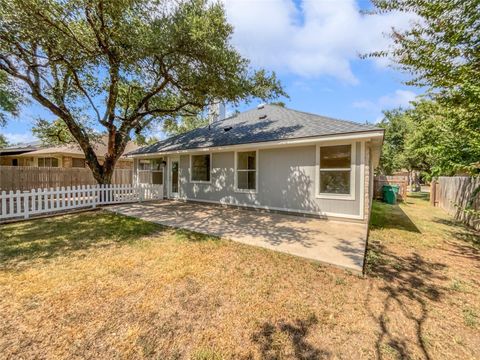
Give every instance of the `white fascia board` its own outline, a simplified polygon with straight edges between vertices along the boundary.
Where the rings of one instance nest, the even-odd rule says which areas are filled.
[[[332,142],[348,140],[362,140],[367,141],[375,139],[383,139],[384,133],[381,129],[367,132],[361,133],[344,134],[314,137],[295,139],[290,139],[274,141],[232,145],[216,147],[200,148],[153,153],[133,155],[129,155],[129,157],[138,158],[149,158],[161,155],[176,154],[207,153],[211,152],[232,151],[243,149],[263,149],[293,146],[310,145],[327,142]]]

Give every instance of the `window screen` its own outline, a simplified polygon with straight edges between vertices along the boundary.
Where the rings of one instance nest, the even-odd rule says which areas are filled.
[[[192,155],[191,160],[191,181],[199,181],[210,182],[211,159],[209,154],[205,155]]]
[[[350,194],[351,190],[351,155],[351,145],[340,145],[336,146],[326,146],[320,147],[320,169],[319,194]]]

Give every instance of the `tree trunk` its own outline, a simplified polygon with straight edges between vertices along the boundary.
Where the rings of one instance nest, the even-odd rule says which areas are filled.
[[[116,163],[123,153],[129,138],[127,135],[123,135],[114,128],[112,127],[109,131],[107,149],[107,154],[105,154],[105,159],[102,165],[100,164],[96,155],[93,151],[88,154],[91,156],[86,156],[87,163],[92,171],[94,177],[98,184],[111,184]]]

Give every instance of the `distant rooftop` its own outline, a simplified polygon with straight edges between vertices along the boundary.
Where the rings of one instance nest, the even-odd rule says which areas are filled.
[[[0,155],[13,155],[34,151],[38,149],[42,146],[41,141],[37,140],[35,141],[23,143],[20,143],[8,146],[0,149]]]
[[[29,156],[36,155],[34,156],[41,155],[58,154],[84,156],[84,152],[83,151],[78,144],[70,144],[55,146],[44,147],[36,149],[28,153]],[[93,145],[96,155],[103,158],[108,151],[107,143],[108,144],[108,136],[103,136]],[[124,153],[130,152],[138,149],[138,145],[131,141],[129,141],[126,146]]]
[[[140,148],[126,155],[134,155],[196,149],[263,142],[333,135],[358,133],[379,130],[383,130],[375,126],[327,117],[290,109],[275,105],[265,105],[232,116],[222,120],[215,121],[210,125],[195,129],[186,133],[171,137],[148,146]]]

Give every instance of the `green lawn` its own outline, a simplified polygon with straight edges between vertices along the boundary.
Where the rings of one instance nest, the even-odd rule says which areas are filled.
[[[7,358],[98,358],[285,359],[350,358],[354,359],[437,358],[471,359],[480,357],[480,269],[479,236],[456,223],[440,209],[430,207],[424,193],[410,198],[398,207],[375,202],[370,235],[366,278],[361,278],[344,271],[295,257],[186,231],[180,231],[100,211],[35,220],[0,226],[0,353]]]

